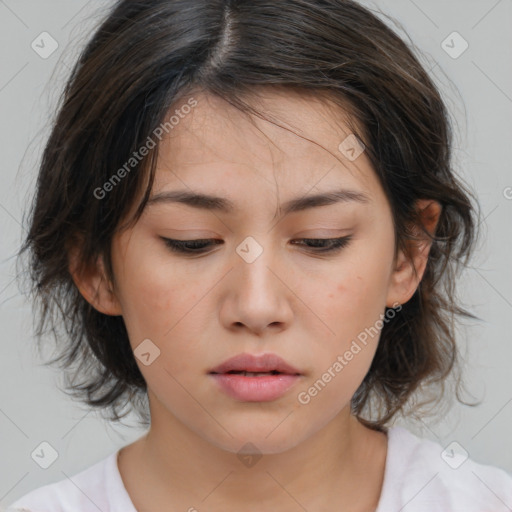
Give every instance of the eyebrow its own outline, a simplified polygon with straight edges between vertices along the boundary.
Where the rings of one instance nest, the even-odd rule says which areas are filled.
[[[341,189],[292,199],[281,205],[278,209],[280,215],[285,216],[295,212],[303,211],[312,208],[336,204],[338,203],[357,202],[364,204],[372,203],[370,197],[362,192],[348,189]],[[196,208],[209,211],[217,211],[223,213],[232,213],[236,211],[236,205],[229,199],[217,196],[193,192],[186,190],[178,190],[176,191],[167,191],[156,194],[148,199],[147,206],[160,203],[178,203],[187,205]]]

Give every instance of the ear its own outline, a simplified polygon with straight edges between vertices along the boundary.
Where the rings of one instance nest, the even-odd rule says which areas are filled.
[[[113,286],[108,280],[103,259],[101,256],[97,258],[95,265],[90,268],[85,269],[80,267],[78,263],[78,248],[75,247],[69,251],[69,270],[75,284],[84,298],[98,311],[104,314],[114,316],[121,315],[122,311],[121,306],[113,290]]]
[[[425,271],[432,241],[417,226],[413,226],[412,230],[416,237],[421,235],[420,240],[408,240],[407,247],[412,258],[413,264],[406,258],[404,251],[400,250],[397,255],[386,302],[387,307],[397,306],[396,304],[404,304],[412,297],[420,283]],[[439,220],[442,209],[440,203],[434,200],[420,199],[415,204],[424,227],[431,235],[435,235],[436,228]]]

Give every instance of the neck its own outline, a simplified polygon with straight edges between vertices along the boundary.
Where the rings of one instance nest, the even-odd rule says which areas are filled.
[[[125,450],[124,462],[119,458],[119,468],[134,505],[140,510],[162,510],[171,504],[184,510],[191,510],[204,504],[213,511],[236,507],[241,510],[272,508],[282,511],[297,510],[298,504],[310,511],[328,508],[353,511],[374,510],[377,505],[382,485],[387,449],[387,438],[384,434],[368,429],[351,416],[347,407],[321,429],[302,442],[285,451],[276,453],[239,453],[222,449],[199,435],[166,410],[162,410],[152,397],[152,424],[147,434]]]

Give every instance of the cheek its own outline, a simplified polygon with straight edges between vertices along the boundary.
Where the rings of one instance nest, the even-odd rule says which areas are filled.
[[[327,294],[327,303],[324,309],[330,319],[338,326],[344,326],[342,330],[346,332],[348,326],[363,326],[373,319],[381,310],[385,295],[384,282],[376,276],[371,274],[361,275],[353,272],[351,276],[336,280],[329,286]]]
[[[200,302],[201,294],[201,285],[194,286],[194,278],[179,271],[167,261],[161,261],[156,257],[148,258],[149,251],[142,258],[132,257],[125,260],[122,285],[120,292],[124,320],[133,343],[137,344],[138,340],[146,338],[155,339],[157,343],[162,344],[179,328],[182,322],[186,320],[187,313]]]
[[[332,409],[342,408],[348,403],[368,372],[376,350],[380,334],[378,321],[383,310],[384,296],[381,289],[382,285],[378,280],[376,274],[367,273],[363,275],[352,272],[349,277],[334,281],[329,286],[324,304],[317,305],[322,313],[321,317],[333,333],[324,337],[322,346],[317,352],[318,361],[316,365],[317,372],[314,376],[312,393],[318,392],[319,400],[314,399],[316,414],[325,415]]]
[[[333,354],[344,354],[352,345],[354,352],[358,352],[354,359],[360,363],[350,363],[350,366],[366,365],[372,359],[380,334],[380,318],[384,312],[387,293],[388,277],[385,260],[359,258],[354,264],[343,269],[338,277],[325,285],[322,303],[317,305],[318,310],[322,312],[321,317],[335,335],[327,338],[334,340],[329,349]],[[354,347],[353,342],[359,344],[362,349],[359,353],[357,347]]]

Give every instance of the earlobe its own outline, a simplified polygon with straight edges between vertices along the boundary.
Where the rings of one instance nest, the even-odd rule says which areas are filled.
[[[407,241],[407,249],[411,257],[407,258],[404,251],[400,250],[397,257],[391,278],[386,305],[389,307],[397,303],[404,304],[413,296],[420,283],[425,271],[432,242],[428,236],[424,234],[418,226],[413,226],[412,230],[414,234],[420,240],[411,240]],[[442,209],[441,205],[437,201],[421,199],[416,202],[416,206],[420,215],[421,221],[426,230],[434,237]]]
[[[116,316],[122,314],[121,306],[117,298],[107,277],[102,256],[97,257],[96,263],[92,268],[84,269],[80,269],[77,262],[77,249],[70,250],[69,267],[70,273],[76,286],[83,297],[98,311],[107,315]]]

